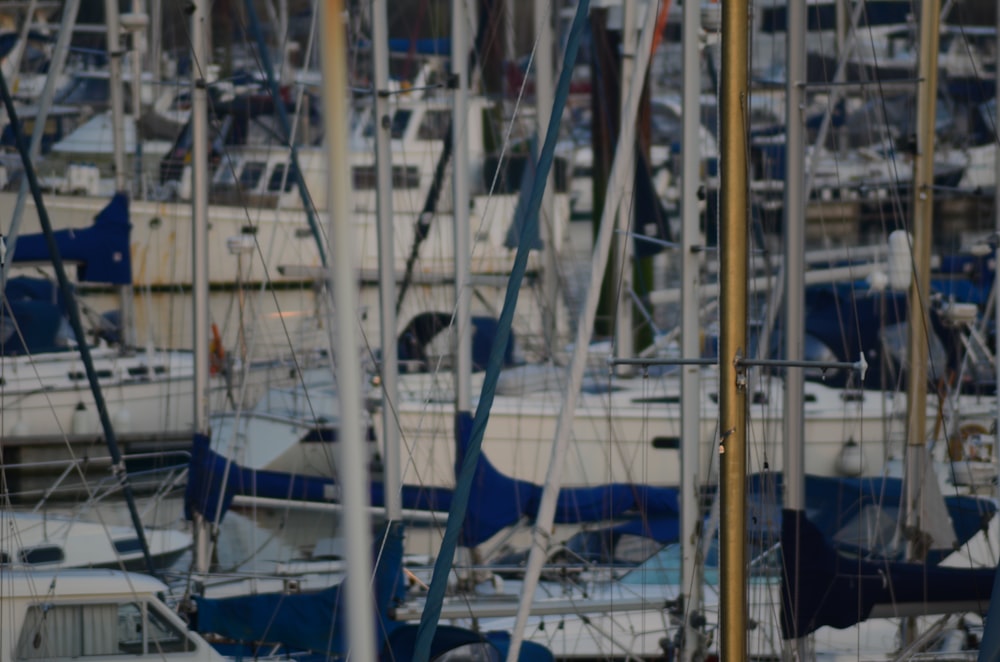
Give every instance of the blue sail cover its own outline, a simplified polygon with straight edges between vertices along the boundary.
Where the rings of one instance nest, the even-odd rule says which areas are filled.
[[[807,475],[805,479],[806,511],[808,519],[826,541],[833,542],[838,550],[848,554],[861,555],[873,559],[899,556],[898,549],[886,550],[889,540],[873,540],[872,521],[862,516],[865,509],[874,506],[881,508],[883,519],[895,523],[903,496],[903,483],[901,479],[877,476],[854,478]],[[749,479],[748,514],[756,527],[755,532],[762,537],[774,539],[780,535],[782,524],[782,473],[753,474]],[[969,495],[951,495],[943,498],[955,532],[957,543],[962,545],[978,532],[985,530],[998,508],[993,500]],[[929,564],[937,564],[954,550],[948,548],[928,550],[926,559]]]
[[[782,515],[781,543],[784,550],[799,549],[800,563],[798,575],[782,555],[782,599],[781,616],[782,634],[785,639],[800,638],[824,626],[845,628],[870,618],[876,606],[892,607],[893,614],[908,615],[977,611],[983,614],[989,605],[995,568],[969,569],[890,561],[870,561],[840,554],[828,545],[821,532],[801,512],[786,509]],[[791,596],[798,595],[798,605],[793,608]]]
[[[458,627],[439,625],[436,629],[434,638],[431,645],[429,658],[433,660],[446,653],[460,647],[481,644],[495,649],[500,655],[500,659],[506,659],[509,647],[510,634],[506,632],[492,632],[480,633]],[[412,659],[418,628],[417,624],[406,624],[394,630],[382,652],[381,659],[395,661]],[[527,641],[522,643],[518,658],[519,662],[548,662],[555,659],[550,650],[536,643]],[[482,659],[471,655],[460,659]]]
[[[193,628],[200,633],[218,635],[244,645],[279,644],[288,652],[309,651],[327,656],[345,656],[349,651],[350,636],[346,629],[346,612],[341,608],[346,595],[345,583],[321,591],[300,594],[270,593],[215,599],[195,597],[196,611],[192,621]],[[412,659],[417,626],[393,620],[391,611],[405,599],[406,585],[402,570],[404,528],[399,522],[387,525],[373,544],[373,558],[375,562],[374,602],[376,611],[377,645],[382,660],[393,661]],[[486,645],[506,657],[510,634],[501,632],[480,633],[457,627],[441,627],[437,632],[432,645],[432,658],[465,646]],[[554,659],[550,651],[536,643],[522,650],[519,659],[525,662],[548,662]]]
[[[349,637],[346,631],[346,615],[340,605],[344,587],[342,583],[318,592],[297,594],[274,593],[239,596],[221,599],[195,598],[196,608],[195,629],[201,633],[211,633],[242,642],[276,642],[291,648],[341,656],[347,654]],[[390,610],[405,598],[406,585],[402,574],[403,528],[399,522],[388,526],[381,536],[376,536],[373,553],[375,564],[374,600],[378,641],[385,641],[399,624],[389,617]]]
[[[213,521],[217,513],[224,515],[237,495],[329,503],[335,500],[339,488],[333,479],[249,469],[232,462],[227,470],[227,459],[212,450],[207,436],[197,435],[193,441],[185,503],[188,519],[197,511]],[[498,532],[524,518],[533,520],[537,514],[543,486],[505,476],[493,467],[485,457],[480,457],[471,493],[468,512],[463,529],[463,544],[470,546],[481,544]],[[623,484],[612,484],[583,488],[564,488],[560,494],[556,521],[562,523],[594,522],[632,517],[643,518],[678,518],[678,491],[673,488]],[[404,485],[402,496],[403,508],[426,511],[446,511],[451,507],[452,490]],[[373,481],[369,487],[372,506],[385,507],[384,484]]]
[[[38,278],[16,277],[8,280],[4,290],[6,305],[0,313],[0,354],[7,356],[35,354],[67,351],[69,347],[63,330],[65,309],[60,290],[50,281]]]
[[[1000,627],[991,626],[985,628],[979,651],[978,662],[1000,662]],[[985,617],[988,624],[1000,623],[1000,599],[996,602],[991,602]],[[1000,594],[1000,566],[998,566],[994,579],[993,592]]]
[[[555,523],[599,522],[628,517],[642,520],[667,517],[676,520],[679,516],[679,490],[672,487],[661,487],[639,484],[612,483],[589,487],[565,488],[560,489],[555,517]],[[462,542],[469,547],[486,540],[500,530],[524,517],[535,520],[541,500],[544,486],[502,475],[482,454],[478,460],[468,503],[467,515],[462,530]],[[459,451],[456,456],[456,473],[462,465],[473,422],[471,416],[460,416],[458,422]]]
[[[81,282],[103,283],[119,285],[130,285],[132,281],[130,254],[130,238],[129,203],[126,193],[117,193],[94,220],[94,224],[88,228],[60,230],[53,233],[62,261],[77,263],[77,279]],[[51,262],[52,258],[44,234],[19,235],[10,259],[14,262]]]

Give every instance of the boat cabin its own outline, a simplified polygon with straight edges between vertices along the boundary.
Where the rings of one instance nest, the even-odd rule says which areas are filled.
[[[213,661],[223,659],[201,636],[188,630],[186,624],[159,597],[166,589],[166,585],[151,577],[108,570],[90,571],[35,572],[0,569],[0,590],[3,594],[4,617],[0,626],[0,662],[23,660],[86,658],[92,662],[103,660],[121,660],[123,655],[163,660]]]

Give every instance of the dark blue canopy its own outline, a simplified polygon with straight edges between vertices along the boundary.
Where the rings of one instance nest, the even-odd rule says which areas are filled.
[[[785,510],[782,515],[782,550],[799,549],[800,566],[797,574],[782,555],[782,636],[787,639],[800,638],[823,626],[846,628],[871,617],[877,605],[892,606],[898,615],[909,615],[976,611],[984,613],[990,602],[995,568],[970,569],[880,560],[870,561],[841,554],[831,548],[819,530],[807,519],[802,511]],[[798,605],[793,607],[791,596],[798,595]]]
[[[87,228],[59,230],[53,233],[61,259],[65,262],[74,262],[78,264],[77,277],[80,282],[88,282],[127,285],[132,283],[130,255],[130,238],[129,203],[126,193],[117,193],[94,220],[94,224]],[[51,262],[52,258],[44,233],[18,236],[11,259],[15,262]]]
[[[337,482],[331,478],[309,477],[278,472],[252,470],[231,462],[226,475],[227,459],[212,451],[208,437],[199,435],[194,438],[186,495],[186,509],[189,519],[195,511],[214,520],[217,512],[226,513],[235,495],[276,498],[298,501],[331,502],[337,493]],[[516,523],[522,518],[532,520],[537,516],[543,486],[508,477],[496,470],[485,457],[480,457],[463,532],[463,543],[468,546],[480,545],[501,530]],[[564,489],[560,492],[556,523],[595,522],[632,517],[678,517],[678,491],[674,488],[626,484],[608,484],[592,487]],[[452,490],[405,485],[402,494],[403,508],[427,511],[446,511],[451,507]],[[370,484],[370,497],[373,507],[385,506],[384,484],[376,481]],[[223,489],[223,476],[227,476]]]

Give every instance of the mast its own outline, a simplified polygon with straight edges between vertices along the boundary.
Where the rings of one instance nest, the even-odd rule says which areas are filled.
[[[145,50],[145,32],[149,21],[148,17],[143,11],[143,0],[132,0],[132,13],[121,17],[126,29],[130,34],[132,51],[131,68],[132,84],[130,88],[135,140],[133,159],[133,180],[131,189],[134,199],[142,198],[143,184],[142,143],[140,125],[141,111],[142,67],[142,55]]]
[[[720,169],[720,345],[719,349],[720,427],[719,451],[721,458],[720,504],[722,523],[720,527],[720,638],[722,659],[727,662],[744,662],[746,655],[746,516],[745,503],[746,481],[746,374],[739,364],[747,355],[747,319],[748,179],[746,154],[748,115],[748,1],[728,0],[722,4],[721,39],[722,43],[720,125],[721,150]]]
[[[700,357],[699,297],[700,269],[697,247],[700,243],[700,215],[698,194],[701,148],[699,136],[701,71],[699,46],[701,27],[699,2],[684,2],[682,39],[683,59],[682,127],[683,131],[681,212],[682,216],[681,293],[682,306],[681,327],[682,358],[690,360]],[[684,364],[681,368],[682,445],[681,458],[681,520],[682,586],[690,588],[684,612],[695,615],[701,607],[702,583],[698,575],[701,525],[700,498],[700,479],[701,366]],[[703,645],[690,617],[684,619],[684,640],[683,661],[688,662],[701,659]]]
[[[452,143],[454,147],[453,176],[454,263],[456,300],[455,381],[456,410],[459,416],[471,412],[471,375],[472,371],[471,342],[471,301],[470,260],[471,240],[469,224],[469,162],[467,141],[468,125],[468,49],[466,3],[462,0],[452,0],[451,36],[452,133]]]
[[[542,283],[543,293],[542,315],[543,319],[543,337],[547,352],[554,352],[557,339],[558,283],[559,272],[556,253],[555,218],[556,211],[555,198],[552,187],[553,178],[551,171],[544,185],[540,222],[543,251],[544,267]],[[553,105],[554,49],[551,11],[553,6],[550,0],[534,0],[534,15],[537,37],[535,60],[536,125],[539,145],[545,143],[546,127]]]
[[[920,45],[918,55],[917,137],[916,152],[913,163],[913,277],[908,295],[909,319],[907,413],[907,442],[905,468],[906,493],[905,510],[906,559],[918,561],[922,554],[917,543],[918,534],[922,527],[922,512],[921,493],[925,471],[927,471],[926,430],[927,373],[929,313],[930,263],[932,238],[934,133],[939,41],[939,10],[936,2],[921,2]]]
[[[122,57],[120,20],[117,0],[105,0],[105,7],[107,31],[107,44],[109,68],[109,89],[112,123],[113,161],[115,187],[116,191],[125,191],[126,185],[124,127],[124,102],[122,84]]]
[[[377,212],[379,252],[379,288],[382,361],[380,373],[383,396],[382,416],[383,422],[385,508],[389,521],[398,521],[402,519],[401,480],[402,471],[400,437],[395,408],[398,398],[398,365],[396,349],[396,318],[395,255],[392,212],[391,114],[388,102],[388,45],[387,0],[373,0],[374,115],[375,121]]]
[[[784,335],[785,357],[789,364],[785,370],[783,446],[784,487],[783,508],[787,511],[805,511],[804,412],[803,404],[804,376],[802,367],[791,364],[804,360],[804,326],[805,286],[803,276],[805,269],[805,239],[804,235],[805,201],[805,167],[804,136],[802,111],[805,107],[804,85],[806,81],[805,0],[790,0],[787,12],[786,39],[786,100],[785,157],[787,178],[784,194],[784,224],[785,330]],[[799,576],[800,554],[797,548],[781,550],[795,577]],[[796,660],[803,659],[805,640],[797,639],[790,642],[789,657]],[[798,581],[793,595],[789,596],[790,604],[798,606]]]
[[[633,284],[631,256],[632,239],[627,235],[631,229],[631,219],[634,212],[635,184],[635,167],[625,169],[623,176],[623,193],[617,212],[616,223],[618,232],[614,242],[612,273],[616,281],[615,330],[615,358],[632,358],[635,354],[633,331],[633,307],[632,298]],[[622,0],[621,50],[621,84],[618,90],[623,90],[626,82],[631,81],[636,72],[634,64],[636,41],[636,13],[635,0]],[[633,142],[623,146],[625,157],[634,164],[636,157],[634,137]],[[626,117],[628,98],[623,92],[620,96],[620,117]],[[632,114],[630,122],[637,122],[636,115]],[[646,0],[655,5],[659,3]]]
[[[121,28],[118,4],[118,0],[105,0],[105,7],[107,32],[107,45],[109,65],[109,93],[110,97],[115,191],[126,192],[124,95],[122,80],[122,59],[124,52],[121,45]],[[134,312],[134,303],[131,285],[124,285],[119,288],[120,304],[120,331],[123,349],[135,346]],[[139,143],[138,128],[136,124],[136,142]]]
[[[336,379],[341,408],[339,453],[337,460],[343,487],[343,502],[350,505],[344,512],[344,537],[346,544],[346,559],[352,581],[347,582],[347,620],[352,658],[364,662],[376,659],[375,643],[374,608],[369,579],[372,575],[371,546],[372,533],[368,516],[369,496],[361,415],[362,405],[360,392],[362,376],[358,353],[356,256],[351,225],[351,194],[348,157],[348,114],[349,85],[346,67],[347,50],[343,0],[331,0],[320,4],[320,16],[322,52],[324,128],[329,152],[328,183],[329,189],[328,208],[329,238],[333,269],[330,286],[334,296],[334,308],[338,313],[335,353],[337,358]]]
[[[192,283],[194,378],[194,433],[200,435],[209,435],[208,409],[209,359],[206,335],[209,329],[207,228],[208,192],[208,135],[206,74],[208,63],[207,54],[208,0],[196,0],[191,20],[192,58],[191,84],[192,158]],[[209,571],[211,532],[203,516],[196,514],[194,522],[196,537],[195,561],[197,570],[203,573]]]
[[[1000,265],[1000,203],[1000,143],[1000,138],[996,132],[1000,126],[1000,103],[995,103],[994,133],[993,138],[995,154],[994,209],[995,238],[996,244],[994,260],[996,265]],[[1000,436],[1000,386],[997,390],[998,403],[997,410],[997,418],[995,423],[994,460],[997,465],[999,479],[1000,477],[1000,444],[996,443]],[[1000,279],[995,275],[999,269],[995,268],[994,273],[994,300],[995,328],[1000,330]],[[996,370],[996,384],[1000,385],[1000,334],[995,334],[994,358]],[[998,11],[996,20],[997,52],[1000,53],[1000,11]],[[995,67],[995,90],[1000,90],[1000,67]]]

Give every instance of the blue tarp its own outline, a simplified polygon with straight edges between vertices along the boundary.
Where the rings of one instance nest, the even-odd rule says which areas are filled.
[[[258,471],[230,463],[224,490],[222,484],[226,471],[227,459],[211,450],[208,437],[199,434],[193,441],[186,497],[186,507],[188,518],[196,511],[213,520],[218,512],[225,514],[236,494],[303,501],[334,502],[339,488],[333,479],[301,476],[278,472]],[[540,504],[542,486],[505,476],[494,468],[485,457],[480,457],[470,497],[468,512],[463,528],[463,544],[470,546],[481,544],[501,530],[516,523],[522,518],[535,519]],[[565,488],[560,493],[556,519],[558,523],[595,522],[628,517],[647,518],[676,518],[678,514],[678,489],[626,484],[610,484],[584,488]],[[407,485],[402,488],[403,508],[427,511],[446,511],[451,507],[452,494],[450,490]],[[379,481],[369,486],[372,506],[381,507],[385,505],[384,486]]]
[[[126,193],[117,193],[94,220],[94,224],[88,228],[60,230],[53,233],[60,256],[64,262],[78,262],[77,277],[80,282],[86,282],[128,285],[132,283],[130,255],[130,238],[129,203]],[[13,262],[51,262],[52,257],[44,234],[19,235],[11,258]]]
[[[341,606],[343,583],[318,592],[297,594],[276,593],[260,594],[219,599],[196,597],[195,629],[202,633],[212,633],[241,642],[276,642],[292,648],[345,656],[349,638],[345,630],[346,615]],[[403,529],[400,523],[390,525],[381,536],[376,536],[373,553],[375,564],[375,604],[378,641],[385,641],[399,624],[389,618],[389,611],[405,597],[406,585],[402,575]]]
[[[346,612],[341,607],[346,596],[345,587],[342,583],[321,591],[300,594],[270,593],[215,599],[195,597],[196,611],[191,623],[199,633],[219,635],[243,645],[267,643],[281,644],[288,651],[309,651],[331,656],[347,655],[350,637],[346,630]],[[373,551],[375,563],[374,601],[376,610],[377,648],[381,651],[380,660],[411,660],[417,626],[391,620],[391,610],[405,599],[406,585],[402,571],[403,543],[403,526],[394,522],[376,538]],[[459,627],[439,627],[432,645],[432,659],[463,646],[485,645],[506,657],[510,634],[502,632],[479,633]],[[548,662],[554,659],[550,651],[538,644],[527,644],[518,658],[525,662]]]
[[[995,568],[969,569],[890,561],[870,561],[840,554],[829,545],[817,527],[810,522],[802,511],[785,510],[782,515],[781,545],[784,550],[799,549],[800,561],[798,576],[794,576],[794,568],[783,564],[781,624],[784,639],[800,638],[823,626],[845,628],[867,619],[877,605],[892,605],[906,613],[938,613],[962,610],[985,612],[989,605]],[[798,595],[798,605],[794,608],[790,596]]]
[[[903,496],[903,483],[902,479],[877,476],[855,478],[815,476],[810,475],[805,478],[807,518],[827,541],[836,541],[836,547],[845,553],[873,558],[883,558],[898,555],[898,550],[887,550],[890,540],[872,540],[871,521],[859,516],[866,507],[879,506],[887,520],[895,523]],[[760,536],[778,538],[782,525],[782,475],[773,473],[764,475],[756,474],[749,478],[748,515],[755,524],[755,531]],[[998,508],[992,500],[968,495],[951,495],[943,498],[953,526],[958,544],[962,545],[978,532],[985,529]],[[929,549],[927,556],[927,563],[936,564],[954,550],[948,549]]]

